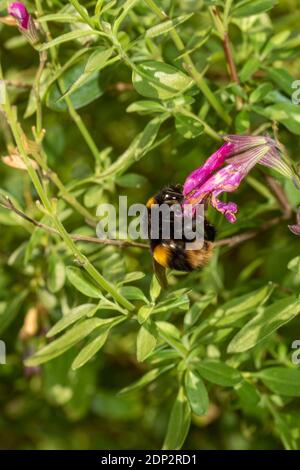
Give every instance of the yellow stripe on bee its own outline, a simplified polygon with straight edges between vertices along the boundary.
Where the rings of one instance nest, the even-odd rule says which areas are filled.
[[[146,206],[148,209],[151,208],[152,205],[156,204],[156,201],[154,197],[152,197],[147,201]]]
[[[168,267],[169,257],[170,253],[169,248],[162,245],[158,245],[154,248],[153,255],[153,256],[157,263],[164,267]]]

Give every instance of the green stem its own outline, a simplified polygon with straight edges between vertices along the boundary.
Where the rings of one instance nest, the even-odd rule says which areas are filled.
[[[43,51],[39,53],[39,65],[35,79],[35,83],[34,87],[36,100],[36,137],[38,141],[41,139],[42,133],[42,106],[40,92],[40,83],[42,74],[46,63],[47,57],[47,52]]]
[[[218,114],[227,124],[231,124],[231,118],[222,106],[208,86],[206,82],[195,66],[189,54],[185,54],[183,57],[184,64],[186,69],[193,79],[203,94]],[[163,21],[168,19],[168,15],[161,9],[157,6],[154,0],[146,0],[146,2],[155,14]],[[170,32],[170,35],[178,51],[182,52],[186,48],[176,29],[172,29]]]
[[[64,97],[69,113],[79,130],[86,143],[94,157],[96,161],[99,155],[99,151],[93,139],[83,121],[81,117],[77,112],[73,105],[71,98],[68,96]],[[57,54],[55,48],[50,48],[50,54],[53,65],[56,70],[61,67],[57,59]],[[36,4],[37,11],[39,16],[43,16],[43,11],[42,6],[40,0],[35,0]],[[57,80],[62,94],[66,91],[64,82],[62,78]],[[43,28],[47,35],[50,40],[51,37],[47,22],[43,22]],[[82,10],[82,7],[74,0],[74,7],[76,2]],[[94,30],[94,25],[89,23]]]
[[[44,207],[51,218],[55,227],[59,233],[65,244],[83,267],[99,286],[108,293],[121,305],[130,311],[134,309],[134,306],[124,297],[118,292],[116,288],[107,281],[90,262],[87,257],[83,255],[67,232],[65,228],[57,216],[56,212],[49,199],[35,170],[32,165],[23,143],[21,135],[19,131],[19,125],[17,119],[16,111],[11,106],[6,92],[4,107],[8,123],[11,129],[19,151],[20,155],[23,159],[31,180]],[[0,79],[2,79],[2,71],[0,66]]]

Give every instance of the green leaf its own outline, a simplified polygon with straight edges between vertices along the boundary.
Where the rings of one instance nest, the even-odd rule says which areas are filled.
[[[20,312],[20,308],[22,304],[28,293],[26,289],[16,295],[15,293],[11,301],[7,303],[3,311],[0,312],[0,334],[3,334],[4,332],[15,319],[19,312]]]
[[[136,112],[142,114],[146,114],[157,113],[165,112],[166,110],[159,102],[153,101],[141,100],[136,102],[129,105],[126,111],[130,113],[132,112]]]
[[[69,312],[68,314],[63,316],[47,333],[47,337],[52,337],[59,333],[77,321],[83,317],[88,316],[96,312],[98,308],[97,304],[87,303],[76,307]]]
[[[54,39],[50,41],[43,44],[43,45],[39,47],[39,50],[46,50],[52,47],[57,46],[63,43],[81,38],[83,37],[90,36],[93,34],[99,34],[91,29],[82,30],[78,29],[77,30],[69,32],[57,37]]]
[[[265,83],[263,83],[256,88],[250,95],[249,100],[250,103],[253,104],[257,102],[262,101],[266,97],[269,92],[273,90],[273,86],[271,83],[267,82]]]
[[[173,406],[172,409],[168,425],[167,433],[164,442],[163,446],[163,450],[177,450],[181,448],[186,438],[190,427],[191,419],[191,410],[187,399],[185,395],[183,387],[180,389]]]
[[[255,387],[252,383],[245,380],[243,380],[235,386],[235,390],[240,400],[241,404],[244,409],[249,410],[257,409],[257,405],[259,404],[261,398],[259,393]]]
[[[153,310],[153,305],[147,304],[141,307],[138,312],[138,320],[140,324],[142,324],[146,321],[147,321]]]
[[[250,349],[270,335],[286,323],[293,319],[300,311],[300,301],[293,296],[280,300],[265,308],[264,308],[241,329],[234,337],[231,341],[227,349],[229,353],[238,353],[246,351]]]
[[[182,15],[178,17],[171,20],[167,20],[154,26],[150,28],[146,31],[146,37],[152,38],[165,34],[173,29],[180,24],[188,20],[193,14],[194,13],[189,13],[191,14]]]
[[[153,275],[152,278],[150,288],[150,297],[152,302],[155,302],[159,296],[161,292],[161,286],[157,279],[155,275]]]
[[[116,184],[121,187],[126,188],[133,188],[138,189],[142,188],[146,185],[148,180],[143,176],[138,174],[132,173],[128,173],[124,175],[117,175],[115,179]]]
[[[190,406],[193,412],[197,415],[201,416],[207,414],[209,404],[209,400],[206,388],[204,383],[201,377],[197,371],[187,370],[185,377],[185,387]]]
[[[189,116],[187,116],[179,112],[178,111],[175,115],[175,125],[177,130],[184,138],[188,139],[192,139],[197,137],[203,133],[204,129],[204,125],[197,120]]]
[[[300,256],[298,256],[294,258],[288,263],[288,269],[295,273],[300,274]]]
[[[168,311],[173,310],[174,311],[178,309],[181,310],[188,310],[189,308],[189,304],[190,304],[188,296],[186,294],[182,295],[178,295],[176,298],[168,299],[165,301],[161,302],[155,306],[153,312],[158,313],[164,313]]]
[[[277,4],[277,0],[245,0],[238,3],[233,9],[232,13],[234,17],[245,17],[260,14],[269,10],[273,8]]]
[[[71,368],[75,370],[81,367],[93,357],[104,345],[107,339],[111,329],[118,324],[124,321],[124,316],[120,316],[112,318],[103,319],[103,326],[101,327],[101,331],[94,340],[93,340],[84,347],[76,357],[73,362]]]
[[[50,257],[48,266],[47,285],[51,293],[55,293],[62,289],[65,283],[66,272],[64,263],[60,257],[54,254],[53,253]]]
[[[136,287],[132,286],[124,286],[119,289],[120,294],[122,295],[129,300],[140,300],[146,303],[148,303],[148,300],[142,290]]]
[[[93,185],[88,188],[84,195],[84,205],[88,208],[95,207],[99,205],[102,199],[103,193],[103,187],[100,185]]]
[[[268,78],[269,78],[283,91],[290,97],[292,90],[292,85],[295,79],[290,75],[288,71],[284,69],[280,69],[272,67],[267,67],[263,69],[266,71]]]
[[[277,103],[267,107],[263,108],[257,106],[253,106],[253,110],[259,114],[271,120],[277,121],[285,126],[289,130],[296,135],[300,135],[300,107],[297,105],[291,103],[287,103]]]
[[[149,122],[141,133],[139,133],[124,153],[110,166],[109,170],[105,175],[111,175],[123,172],[131,165],[142,158],[147,152],[151,150],[157,136],[159,130],[162,124],[169,116],[166,112],[164,115],[158,116],[154,118]]]
[[[242,379],[242,377],[238,370],[235,369],[222,362],[211,360],[203,360],[196,366],[198,371],[202,377],[211,382],[225,387],[229,386],[233,386],[239,383]]]
[[[101,293],[99,288],[95,286],[92,282],[87,276],[80,268],[74,267],[67,267],[67,276],[68,280],[77,290],[83,294],[88,297],[94,298],[98,298],[98,299],[103,297]]]
[[[49,88],[46,99],[47,106],[56,111],[68,111],[68,106],[63,98],[71,91],[70,99],[75,109],[79,109],[94,101],[104,93],[99,82],[98,71],[90,72],[87,76],[84,72],[85,63],[82,61],[66,70],[60,77],[60,83],[64,83],[64,87],[62,90],[56,81]]]
[[[137,280],[139,280],[145,277],[145,275],[143,272],[139,271],[136,271],[134,272],[127,273],[123,279],[119,281],[118,285],[119,284],[131,283]]]
[[[250,124],[250,116],[248,111],[246,110],[242,110],[236,115],[235,122],[235,129],[237,134],[240,134],[244,133],[249,130]]]
[[[242,296],[237,297],[225,303],[222,307],[217,310],[215,315],[216,319],[216,325],[219,327],[226,327],[230,326],[239,320],[243,318],[253,311],[254,309],[263,304],[268,300],[273,291],[275,287],[273,283],[269,283],[261,288],[250,292]]]
[[[189,327],[195,324],[206,308],[212,303],[216,300],[216,293],[213,291],[211,291],[206,294],[202,295],[201,299],[193,304],[193,305],[190,309],[186,314],[184,318],[184,323],[186,327]]]
[[[75,370],[81,367],[93,357],[104,345],[107,339],[109,334],[109,330],[102,332],[92,341],[82,349],[78,355],[77,355],[72,364],[72,370]]]
[[[26,365],[31,366],[35,366],[46,362],[62,354],[87,336],[93,331],[101,326],[103,326],[112,319],[101,319],[95,318],[91,319],[84,320],[74,326],[66,333],[59,338],[53,341],[40,350],[33,356],[26,361]]]
[[[242,69],[239,73],[239,77],[242,83],[243,82],[247,82],[252,76],[259,68],[261,64],[261,62],[258,58],[254,57],[251,57],[251,58],[247,60]]]
[[[172,365],[169,365],[162,368],[158,368],[150,370],[150,371],[145,374],[138,380],[131,385],[122,389],[119,393],[120,394],[130,393],[134,391],[138,390],[144,387],[158,378],[159,376],[168,371],[174,367],[173,363]]]
[[[300,397],[300,370],[296,369],[280,367],[270,367],[263,370],[254,375],[260,378],[261,381],[274,393],[285,396]]]
[[[166,100],[172,98],[181,93],[183,93],[192,86],[193,80],[180,70],[172,66],[162,62],[148,61],[137,66],[132,78],[135,89],[143,96],[150,98]]]
[[[172,324],[168,322],[162,321],[158,321],[155,323],[157,327],[159,332],[159,336],[165,340],[165,341],[184,357],[187,355],[187,350],[183,344],[181,340],[180,333],[178,329]]]
[[[137,360],[142,363],[153,351],[157,343],[157,341],[154,328],[149,324],[144,324],[140,329],[137,336]]]
[[[113,48],[112,47],[107,49],[99,48],[91,54],[86,64],[85,69],[85,73],[97,71],[99,71],[105,67],[109,58],[110,58],[113,52]]]

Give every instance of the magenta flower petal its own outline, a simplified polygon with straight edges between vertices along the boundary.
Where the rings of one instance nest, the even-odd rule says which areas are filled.
[[[288,225],[289,230],[293,233],[298,236],[300,236],[300,208],[299,206],[297,213],[297,224],[293,225]]]
[[[218,192],[213,192],[211,198],[211,205],[215,208],[226,217],[226,218],[230,223],[234,223],[236,222],[236,218],[235,214],[237,213],[238,209],[238,207],[236,203],[232,202],[223,202],[221,201],[217,198]]]
[[[197,187],[205,182],[215,170],[222,166],[226,159],[231,155],[234,148],[234,144],[227,142],[221,146],[218,150],[207,159],[203,166],[197,169],[190,174],[187,178],[184,184],[183,189],[183,194],[186,195]]]
[[[14,2],[9,5],[8,10],[9,14],[15,18],[18,22],[19,26],[23,28],[23,29],[27,29],[30,17],[30,15],[27,9],[23,3],[19,2]]]
[[[223,202],[219,200],[218,196],[225,192],[234,192],[239,186],[242,181],[256,164],[260,164],[268,167],[293,180],[297,176],[278,150],[276,142],[271,138],[267,136],[250,136],[228,135],[224,137],[225,143],[212,155],[207,160],[201,167],[197,169],[188,176],[185,182],[183,191],[184,197],[183,205],[185,214],[190,212],[194,213],[197,205],[210,203],[213,207],[224,215],[231,224],[236,221],[236,213],[238,209],[237,205],[232,202]]]
[[[28,41],[35,47],[41,40],[40,35],[34,20],[23,3],[19,2],[14,2],[9,5],[8,10],[9,14],[17,20],[19,30]]]
[[[298,236],[300,236],[300,224],[296,224],[298,225],[288,225],[289,230],[293,233]]]
[[[186,195],[184,202],[184,204],[199,204],[212,193],[217,192],[219,194],[223,192],[232,192],[236,190],[244,178],[253,167],[259,160],[264,155],[268,152],[268,148],[266,145],[255,149],[249,150],[240,156],[237,156],[230,159],[230,163],[226,166],[222,168],[214,174],[195,190]]]

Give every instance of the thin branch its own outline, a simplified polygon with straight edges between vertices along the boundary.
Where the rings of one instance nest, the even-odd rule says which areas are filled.
[[[281,216],[273,218],[261,225],[259,229],[246,231],[246,232],[214,242],[214,247],[219,247],[226,246],[230,248],[234,247],[241,243],[253,238],[264,232],[283,221],[289,219],[290,215],[286,213]],[[73,241],[80,242],[94,243],[96,244],[116,246],[120,248],[134,248],[149,249],[148,244],[124,240],[98,239],[100,238],[76,234],[69,234]],[[12,211],[31,224],[44,230],[49,233],[60,236],[59,232],[54,228],[35,220],[20,210],[16,208],[12,201],[8,197],[0,199],[0,205],[5,208]]]
[[[77,242],[86,242],[104,245],[109,245],[116,246],[122,248],[129,247],[133,247],[145,249],[149,249],[147,244],[140,243],[127,240],[121,240],[101,239],[94,237],[87,236],[76,234],[69,234],[71,239]],[[0,199],[0,205],[5,208],[15,213],[23,219],[35,226],[44,230],[49,233],[60,236],[60,233],[54,228],[35,220],[17,208],[10,199],[8,197]]]
[[[262,224],[259,229],[255,230],[251,230],[231,237],[216,241],[214,244],[215,247],[224,246],[231,248],[243,242],[253,238],[263,233],[272,227],[279,224],[281,222],[289,219],[289,214],[284,214],[269,220]]]
[[[230,79],[235,83],[240,84],[240,82],[237,71],[233,55],[232,50],[227,24],[222,24],[222,20],[220,16],[220,13],[217,7],[211,8],[211,10],[216,27],[222,39],[223,48],[226,60],[228,67]],[[240,96],[236,96],[236,104],[238,111],[243,107],[243,102]]]
[[[282,210],[283,214],[288,218],[291,216],[292,212],[293,212],[292,207],[280,183],[271,176],[266,174],[265,178]]]

